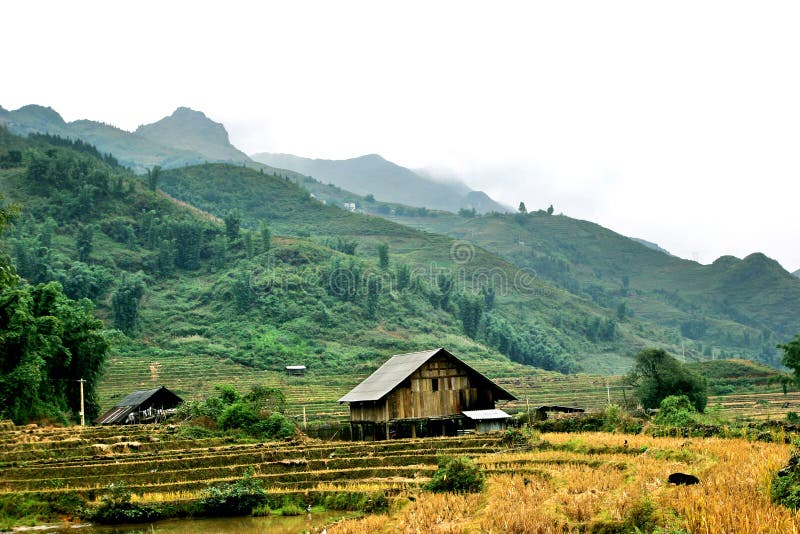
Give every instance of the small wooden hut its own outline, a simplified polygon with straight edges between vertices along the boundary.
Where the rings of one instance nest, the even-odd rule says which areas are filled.
[[[134,391],[126,397],[111,409],[99,417],[95,422],[102,425],[146,423],[162,420],[175,413],[175,408],[184,401],[180,397],[163,386],[154,389]]]
[[[483,410],[462,411],[463,414],[474,427],[478,433],[483,433],[497,431],[502,431],[506,429],[507,421],[512,417],[501,409],[489,409]]]
[[[288,365],[284,367],[287,375],[294,376],[302,376],[306,374],[307,368],[305,365]]]
[[[475,428],[475,420],[465,416],[464,411],[495,410],[495,402],[501,400],[515,400],[516,397],[443,348],[393,356],[371,375],[338,401],[349,403],[351,432],[354,439],[389,439],[393,437],[415,437],[419,435],[455,435],[459,429]]]

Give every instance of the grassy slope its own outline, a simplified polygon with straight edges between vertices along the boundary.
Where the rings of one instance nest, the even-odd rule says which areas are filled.
[[[498,300],[500,309],[521,324],[536,324],[546,329],[557,342],[580,362],[585,370],[617,372],[628,367],[628,357],[645,345],[669,345],[670,336],[660,329],[634,323],[624,323],[619,326],[621,337],[615,343],[589,343],[575,324],[587,317],[609,317],[614,313],[601,309],[586,298],[578,298],[538,277],[530,277],[515,266],[479,247],[467,246],[448,237],[412,229],[381,218],[346,211],[321,204],[291,182],[239,166],[215,164],[165,171],[161,187],[172,195],[220,216],[235,208],[241,210],[243,223],[253,228],[263,219],[281,234],[312,236],[324,242],[328,238],[341,237],[360,241],[359,254],[374,256],[374,245],[380,242],[388,243],[395,261],[401,261],[413,266],[418,273],[429,274],[437,269],[444,269],[454,273],[467,289],[485,277],[490,277],[500,282],[501,294]],[[469,260],[463,264],[453,261],[452,252],[465,249]],[[519,291],[523,284],[531,285]]]

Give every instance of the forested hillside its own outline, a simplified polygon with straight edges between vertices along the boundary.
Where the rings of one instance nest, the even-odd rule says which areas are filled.
[[[426,216],[386,215],[392,219],[410,226],[452,236],[481,246],[577,295],[584,295],[600,306],[610,311],[615,310],[620,319],[627,317],[672,329],[684,338],[682,350],[701,358],[734,356],[760,360],[776,365],[780,360],[774,346],[800,329],[800,282],[773,260],[757,253],[742,259],[723,257],[706,266],[670,255],[663,251],[618,234],[593,223],[540,211],[522,214],[491,215],[435,213]]]
[[[321,244],[371,258],[379,258],[381,246],[388,247],[393,267],[407,266],[415,277],[443,298],[446,307],[455,302],[458,315],[470,325],[464,332],[495,347],[516,360],[558,370],[625,368],[627,351],[644,344],[643,336],[669,343],[668,335],[617,324],[615,317],[583,299],[579,299],[477,247],[442,236],[418,231],[383,219],[324,205],[289,180],[239,166],[215,164],[168,170],[162,173],[160,187],[173,196],[222,217],[235,209],[245,226],[256,228],[261,221],[267,221],[278,233],[311,239]]]

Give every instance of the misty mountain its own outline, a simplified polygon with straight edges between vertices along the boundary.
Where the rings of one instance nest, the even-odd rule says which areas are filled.
[[[376,199],[381,201],[455,212],[461,209],[474,209],[479,213],[487,213],[492,211],[507,212],[507,208],[488,197],[485,193],[471,190],[463,183],[438,181],[391,162],[376,154],[367,155],[345,160],[310,159],[288,154],[258,153],[251,156],[255,161],[277,168],[290,170],[313,177],[320,181],[330,183],[359,195],[373,195]]]
[[[223,125],[208,118],[204,113],[180,106],[173,114],[154,123],[137,127],[134,134],[165,146],[202,154],[210,161],[244,162],[251,160],[248,156],[237,149],[230,143],[228,133]]]
[[[73,139],[78,139],[95,145],[100,152],[113,154],[121,164],[141,173],[156,165],[169,168],[212,161],[239,162],[249,162],[249,158],[230,144],[227,132],[221,124],[213,121],[200,112],[185,108],[179,108],[170,116],[151,124],[141,126],[133,133],[104,123],[90,120],[79,120],[67,123],[53,108],[36,105],[28,105],[14,111],[8,111],[0,107],[0,124],[5,124],[11,132],[24,136],[33,133],[47,133]]]
[[[58,113],[50,107],[46,107],[35,105],[26,105],[14,111],[8,111],[0,106],[0,123],[5,124],[11,132],[24,136],[30,133],[48,133],[65,137],[70,135],[71,131],[68,125]]]
[[[800,278],[800,269],[799,269],[793,273],[792,274],[797,277]]]

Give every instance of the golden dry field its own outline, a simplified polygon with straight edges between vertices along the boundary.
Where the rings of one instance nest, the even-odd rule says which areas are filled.
[[[490,475],[484,493],[462,495],[422,493],[387,516],[374,516],[344,521],[329,529],[331,533],[423,532],[440,533],[522,533],[621,532],[626,520],[650,521],[664,532],[701,534],[744,533],[800,533],[800,515],[769,501],[769,479],[788,459],[789,451],[786,445],[717,438],[691,439],[659,438],[601,433],[580,434],[545,434],[540,437],[554,447],[541,451],[499,452],[478,456],[476,461],[486,467]],[[694,486],[674,486],[666,483],[667,476],[674,471],[696,474],[702,483]]]

